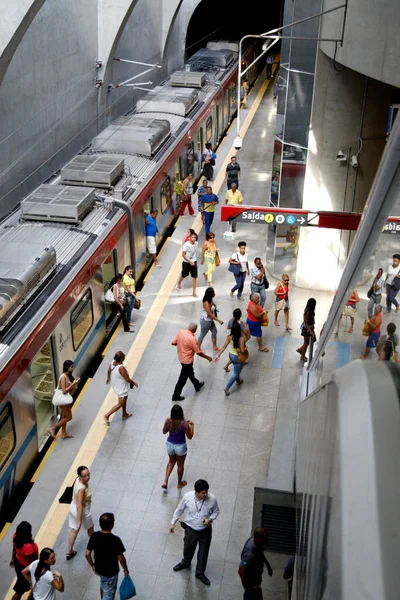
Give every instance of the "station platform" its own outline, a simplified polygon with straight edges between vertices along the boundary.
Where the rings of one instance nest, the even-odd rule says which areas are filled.
[[[243,544],[251,534],[254,486],[268,475],[271,451],[291,462],[283,448],[293,443],[300,381],[304,366],[295,350],[301,342],[300,329],[304,307],[310,295],[317,299],[317,333],[324,322],[332,298],[332,294],[292,288],[290,295],[290,332],[285,332],[282,313],[280,328],[273,325],[273,291],[277,282],[271,278],[266,305],[270,315],[270,324],[262,336],[269,353],[258,352],[255,339],[249,342],[250,361],[242,372],[244,383],[240,388],[234,385],[228,398],[223,391],[229,376],[223,369],[227,353],[217,363],[195,358],[195,374],[206,386],[197,394],[189,382],[184,391],[185,400],[181,403],[186,417],[195,423],[195,436],[189,442],[184,476],[188,486],[178,491],[176,471],[171,476],[168,491],[162,489],[167,456],[162,428],[173,404],[171,398],[180,370],[176,349],[171,342],[176,333],[192,321],[199,322],[206,285],[199,267],[198,298],[192,297],[190,277],[184,281],[181,293],[175,289],[181,268],[181,244],[188,228],[199,230],[199,248],[204,240],[201,217],[180,218],[173,235],[164,246],[160,256],[161,269],[152,269],[141,293],[142,309],[135,313],[136,335],[126,335],[120,327],[105,351],[102,363],[79,397],[69,429],[75,438],[68,440],[56,439],[33,479],[33,487],[14,522],[3,535],[0,552],[0,597],[9,599],[14,572],[9,566],[12,535],[19,521],[26,520],[32,524],[35,540],[40,547],[53,546],[57,555],[56,568],[63,574],[67,599],[92,600],[99,598],[99,580],[91,571],[84,557],[87,540],[86,532],[81,531],[75,545],[78,555],[67,563],[68,506],[60,505],[57,500],[66,486],[73,483],[78,465],[90,467],[93,496],[92,512],[96,527],[101,513],[111,510],[116,516],[115,534],[120,536],[126,549],[125,555],[139,598],[238,600],[244,595],[237,571]],[[238,156],[242,172],[241,188],[246,204],[266,205],[269,197],[275,116],[273,85],[260,78],[251,93],[243,118],[243,148]],[[222,511],[215,522],[207,572],[212,585],[208,588],[194,578],[194,568],[176,573],[171,568],[182,559],[183,530],[177,526],[174,534],[169,533],[170,520],[180,499],[199,478],[207,479]],[[228,270],[228,259],[241,239],[246,241],[250,264],[257,255],[265,259],[265,234],[262,225],[238,224],[234,240],[223,240],[226,224],[220,222],[217,210],[213,226],[222,261],[214,276],[215,300],[224,326],[218,326],[218,344],[222,345],[227,333],[226,325],[235,307],[241,308],[245,319],[250,282],[247,277],[243,303],[229,297],[234,277]],[[107,428],[102,416],[115,402],[115,395],[105,384],[107,369],[117,349],[127,354],[125,364],[139,387],[129,393],[128,408],[134,415],[124,423],[118,411]],[[279,554],[266,554],[274,570],[273,578],[264,573],[263,589],[268,600],[283,600],[287,597],[283,569],[289,557]],[[359,355],[365,342],[358,327],[361,315],[356,322],[353,350],[341,332],[338,342],[333,342],[327,358],[327,371]],[[223,181],[226,164],[232,155],[235,133],[232,128],[219,148],[213,188],[223,205],[226,187]],[[213,356],[210,335],[203,342],[202,351]]]

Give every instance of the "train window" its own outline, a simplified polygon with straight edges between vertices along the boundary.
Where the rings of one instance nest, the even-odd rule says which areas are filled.
[[[168,176],[163,183],[160,188],[161,209],[161,213],[163,214],[171,203],[171,192],[170,177]]]
[[[16,434],[13,414],[11,405],[7,404],[0,414],[0,471],[12,453],[16,445]]]
[[[206,141],[207,143],[211,140],[212,136],[212,116],[211,116],[207,119],[206,124]]]
[[[93,312],[92,292],[89,288],[83,295],[73,310],[72,310],[70,318],[72,334],[73,346],[75,352],[79,347],[89,332],[93,324],[94,319]]]

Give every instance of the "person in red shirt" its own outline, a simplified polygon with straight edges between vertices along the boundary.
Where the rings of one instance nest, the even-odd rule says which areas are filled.
[[[30,590],[29,584],[25,577],[22,574],[23,569],[29,566],[34,561],[38,559],[38,547],[32,537],[32,527],[28,522],[24,521],[17,526],[16,531],[13,537],[13,544],[12,557],[10,563],[10,567],[15,569],[17,580],[13,588],[15,593],[12,597],[12,600],[20,600],[24,594]]]
[[[172,401],[180,401],[185,399],[181,394],[184,386],[189,378],[195,388],[196,392],[201,390],[205,383],[204,381],[200,381],[195,377],[193,365],[194,355],[196,354],[212,363],[212,358],[202,352],[195,338],[195,333],[197,329],[197,324],[193,323],[190,323],[188,328],[179,331],[171,343],[172,345],[177,346],[178,357],[182,367],[181,372],[172,397]]]
[[[372,348],[377,348],[378,343],[380,336],[381,328],[383,319],[382,312],[382,308],[380,304],[375,305],[374,314],[367,322],[370,328],[370,333],[367,339],[364,355],[359,358],[363,359],[367,359],[369,355]]]

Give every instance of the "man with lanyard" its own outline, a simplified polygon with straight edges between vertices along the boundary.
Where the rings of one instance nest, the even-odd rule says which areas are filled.
[[[209,185],[207,188],[207,193],[203,195],[202,199],[204,219],[205,229],[206,234],[210,232],[214,217],[215,207],[219,202],[217,195],[212,192],[212,189]]]
[[[396,309],[396,313],[399,312],[399,304],[396,297],[400,288],[399,282],[400,276],[400,254],[393,254],[393,261],[391,266],[389,266],[386,279],[386,314],[391,312],[391,305],[393,304]]]
[[[198,212],[201,213],[202,221],[204,224],[204,216],[203,207],[203,198],[207,193],[207,189],[208,183],[207,179],[203,179],[202,184],[198,189],[197,191],[198,199]]]
[[[225,198],[225,205],[239,205],[243,203],[243,197],[241,192],[237,188],[237,184],[232,181],[231,188],[227,190]],[[236,224],[235,220],[231,220],[231,226],[232,232],[236,232]]]
[[[265,287],[267,279],[266,278],[265,269],[260,258],[258,256],[254,261],[254,266],[251,267],[251,293],[255,293],[259,294],[260,298],[260,304],[263,308],[266,300],[266,289]]]
[[[218,516],[220,511],[216,497],[208,491],[210,486],[207,481],[200,479],[195,482],[194,490],[185,494],[175,511],[171,522],[170,533],[174,533],[175,524],[184,511],[186,511],[186,519],[180,524],[185,529],[183,558],[180,563],[173,567],[174,572],[189,568],[197,546],[199,544],[195,577],[208,587],[211,581],[206,577],[205,573],[212,536],[212,523]]]
[[[149,253],[153,255],[154,263],[155,267],[162,267],[158,262],[157,257],[156,236],[160,237],[159,231],[158,231],[156,219],[158,214],[158,210],[152,209],[149,214],[145,217],[146,237],[147,248]]]
[[[231,162],[226,166],[225,182],[227,182],[227,190],[231,189],[232,183],[236,183],[237,188],[239,188],[239,184],[241,171],[240,166],[237,162],[236,156],[231,156]]]
[[[249,538],[245,543],[241,555],[241,561],[239,566],[238,573],[242,581],[242,584],[245,590],[244,595],[244,600],[262,600],[263,596],[261,587],[264,564],[267,568],[269,576],[272,576],[273,571],[268,561],[264,555],[264,547],[267,538],[267,534],[265,528],[256,528],[253,533],[253,537]]]

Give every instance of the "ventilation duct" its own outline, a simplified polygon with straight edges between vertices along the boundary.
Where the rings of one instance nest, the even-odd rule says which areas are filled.
[[[124,160],[111,156],[101,156],[79,155],[61,169],[61,181],[65,184],[84,186],[107,188],[111,188],[124,173]]]
[[[170,88],[163,87],[153,91],[137,102],[136,108],[137,114],[150,112],[169,113],[179,116],[185,117],[191,111],[198,101],[198,93],[193,90],[177,90]]]
[[[201,89],[205,85],[206,79],[205,73],[200,72],[182,71],[178,71],[173,73],[170,79],[170,85],[174,87],[193,88]]]

